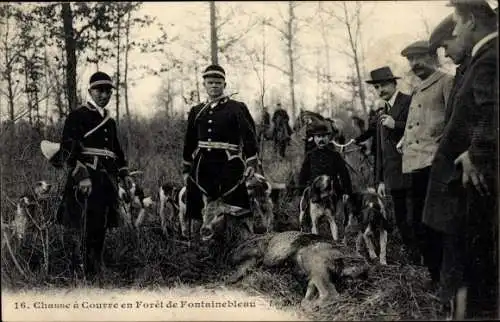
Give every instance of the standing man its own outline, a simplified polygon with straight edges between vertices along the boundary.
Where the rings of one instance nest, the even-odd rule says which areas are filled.
[[[498,3],[491,2],[496,6],[491,6],[486,1],[456,0],[450,2],[454,9],[454,18],[457,23],[452,34],[471,47],[469,64],[464,72],[462,82],[456,90],[453,102],[452,112],[440,142],[431,172],[431,183],[428,191],[451,189],[464,185],[465,190],[465,211],[464,216],[465,240],[464,279],[467,300],[466,311],[466,318],[498,319],[498,147],[498,111],[497,42],[498,32],[496,11]]]
[[[271,119],[269,111],[267,106],[264,106],[262,112],[261,122],[260,127],[259,140],[264,140],[269,139],[268,134],[268,132],[271,126]]]
[[[70,168],[63,194],[63,198],[57,213],[57,221],[67,228],[65,235],[69,236],[68,244],[73,245],[71,250],[73,269],[77,270],[83,266],[83,272],[86,278],[91,281],[99,277],[102,261],[102,253],[107,228],[118,226],[119,221],[118,204],[118,177],[123,180],[127,188],[131,188],[132,180],[128,174],[127,163],[117,135],[117,126],[105,108],[111,97],[114,86],[112,80],[106,73],[98,72],[90,76],[89,89],[89,98],[86,104],[70,113],[65,122],[62,136],[60,153]]]
[[[436,51],[430,50],[428,41],[418,41],[409,45],[401,52],[402,56],[406,57],[414,74],[422,80],[420,84],[413,92],[404,134],[398,146],[402,154],[402,172],[411,176],[412,216],[412,230],[416,238],[419,248],[431,277],[430,288],[437,288],[440,278],[440,270],[442,255],[442,238],[439,232],[422,223],[422,214],[424,206],[431,164],[438,145],[437,141],[442,134],[445,124],[445,112],[453,81],[452,76],[438,70],[439,63]]]
[[[440,277],[440,287],[439,296],[442,306],[442,313],[453,319],[452,311],[455,294],[462,284],[463,275],[464,229],[464,209],[465,191],[458,182],[452,185],[445,185],[436,180],[434,169],[434,161],[429,179],[429,188],[426,194],[426,199],[423,214],[423,223],[440,233],[442,237],[442,259]],[[462,39],[452,36],[453,30],[456,24],[451,13],[433,31],[429,40],[430,50],[436,50],[440,47],[444,47],[446,57],[450,57],[457,66],[452,88],[447,103],[444,120],[445,124],[449,121],[454,105],[456,91],[460,88],[469,59],[470,46]]]
[[[414,261],[415,242],[409,224],[407,205],[407,195],[410,184],[409,176],[402,173],[402,155],[396,150],[396,145],[403,136],[410,103],[411,97],[400,92],[397,88],[397,80],[400,77],[395,77],[389,67],[385,66],[371,71],[371,79],[365,82],[373,85],[381,100],[378,103],[378,107],[382,107],[383,111],[379,117],[379,122],[377,126],[377,169],[375,183],[376,181],[378,193],[382,195],[386,195],[386,191],[391,197],[393,202],[396,222],[405,247]]]
[[[187,218],[201,220],[201,211],[204,206],[203,201],[203,195],[211,200],[222,198],[226,203],[250,210],[249,199],[244,180],[248,176],[258,169],[258,152],[256,132],[254,121],[247,107],[244,103],[231,99],[223,93],[226,86],[224,69],[218,65],[209,65],[203,73],[203,83],[209,98],[207,102],[192,107],[189,113],[183,153],[183,176],[187,186]]]

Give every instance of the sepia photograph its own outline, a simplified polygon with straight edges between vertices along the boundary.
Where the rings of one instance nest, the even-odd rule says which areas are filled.
[[[364,1],[6,2],[0,3],[0,191],[1,237],[1,321],[273,321],[500,320],[498,244],[499,146],[498,0],[428,0]]]

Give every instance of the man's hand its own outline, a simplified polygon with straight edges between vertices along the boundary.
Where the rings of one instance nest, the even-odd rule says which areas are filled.
[[[129,176],[128,175],[123,178],[123,180],[124,186],[127,191],[128,191],[133,187],[134,183],[133,179]]]
[[[380,117],[380,121],[381,125],[382,125],[388,128],[393,129],[395,128],[395,120],[390,115],[386,114],[382,114]]]
[[[255,174],[255,170],[254,167],[250,166],[248,166],[245,171],[244,175],[247,179],[248,178],[254,175]]]
[[[343,194],[342,198],[342,202],[344,203],[348,201],[349,197],[349,195],[347,194]]]
[[[189,175],[188,173],[184,173],[182,176],[183,178],[184,186],[187,186]]]
[[[375,110],[381,109],[385,109],[385,108],[388,103],[386,100],[382,99],[377,99],[375,102]]]
[[[386,196],[386,192],[385,185],[382,181],[381,184],[380,182],[377,188],[377,192],[380,196],[384,197]]]
[[[397,144],[396,147],[397,151],[401,154],[403,154],[403,139],[404,141],[403,137]]]
[[[489,193],[487,185],[483,174],[478,171],[476,167],[472,163],[468,151],[465,151],[454,161],[455,165],[461,164],[463,172],[462,177],[462,182],[465,188],[468,183],[472,182],[473,185],[481,196],[488,195]]]
[[[78,188],[81,193],[85,195],[90,195],[92,190],[92,184],[90,178],[84,178],[86,179],[82,179],[78,184]]]

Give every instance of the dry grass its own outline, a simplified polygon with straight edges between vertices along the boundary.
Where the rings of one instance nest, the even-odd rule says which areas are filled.
[[[168,236],[163,235],[159,228],[159,219],[153,215],[149,219],[146,226],[138,231],[121,228],[111,231],[107,236],[104,258],[103,287],[153,289],[164,287],[199,287],[208,288],[221,285],[231,269],[226,263],[207,258],[208,250],[196,244],[189,246],[179,241],[179,234],[174,228]],[[437,301],[422,288],[427,277],[423,268],[408,265],[400,251],[398,235],[389,236],[388,267],[373,266],[366,280],[350,281],[340,287],[340,296],[335,303],[314,311],[305,312],[309,318],[325,320],[360,320],[431,319],[437,318]],[[16,133],[4,133],[0,136],[1,172],[1,211],[3,224],[12,220],[16,200],[31,183],[44,179],[58,184],[58,190],[62,189],[65,173],[51,168],[41,156],[38,144],[42,138],[57,140],[61,128],[48,129],[47,133],[41,134],[22,124],[16,128]],[[134,122],[130,137],[121,139],[128,148],[132,168],[146,170],[139,179],[145,188],[145,192],[155,198],[158,183],[167,181],[180,182],[180,166],[184,127],[184,122],[157,117],[152,121]],[[33,233],[23,245],[18,245],[9,237],[12,254],[4,244],[9,231],[2,229],[2,286],[11,289],[22,289],[68,287],[86,285],[81,281],[74,281],[68,270],[69,259],[65,251],[58,226],[49,229],[49,264],[47,272],[42,269],[44,263],[42,239]],[[271,296],[278,306],[298,306],[305,292],[305,279],[288,266],[279,270],[269,270],[257,269],[236,285],[253,294]],[[296,174],[302,161],[303,147],[297,139],[290,144],[286,160],[277,160],[270,145],[266,145],[263,160],[266,175],[274,182],[283,183]],[[298,229],[298,198],[283,194],[276,208],[278,231]],[[363,169],[355,151],[350,159],[356,169]],[[328,237],[325,227],[320,227],[320,232]],[[18,261],[23,273],[15,265],[13,258]],[[353,179],[356,185],[362,184],[357,179]],[[128,138],[134,143],[127,146]]]

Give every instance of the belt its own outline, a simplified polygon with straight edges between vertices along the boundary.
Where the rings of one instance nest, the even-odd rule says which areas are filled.
[[[117,157],[115,153],[111,151],[105,149],[89,148],[83,148],[82,153],[83,155],[100,156],[108,157],[116,159]]]
[[[198,147],[201,148],[223,149],[237,152],[240,150],[239,145],[227,143],[225,142],[202,141],[198,141]]]

